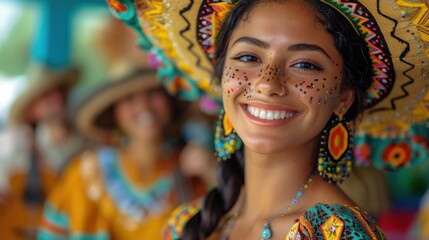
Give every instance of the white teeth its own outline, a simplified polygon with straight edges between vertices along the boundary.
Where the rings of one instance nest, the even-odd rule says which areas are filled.
[[[261,110],[259,116],[258,117],[262,119],[266,119],[266,112],[263,110]]]
[[[260,112],[260,110],[256,108],[255,110],[254,108],[254,113],[251,115],[258,116],[259,116]]]
[[[266,119],[269,120],[273,120],[274,119],[274,115],[273,112],[269,111],[268,113],[267,111],[267,115]]]
[[[258,118],[266,120],[274,120],[285,119],[293,117],[295,113],[294,112],[278,111],[280,110],[274,111],[268,110],[257,108],[258,107],[247,106],[247,111],[252,115]]]

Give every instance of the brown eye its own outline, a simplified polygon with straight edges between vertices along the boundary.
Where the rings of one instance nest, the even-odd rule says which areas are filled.
[[[261,61],[255,56],[247,54],[243,55],[240,55],[231,59],[239,61],[244,62],[256,62],[261,63]]]
[[[293,65],[292,66],[292,67],[299,68],[304,70],[315,71],[319,71],[323,70],[323,69],[315,64],[308,62],[300,62],[298,63],[297,63]]]

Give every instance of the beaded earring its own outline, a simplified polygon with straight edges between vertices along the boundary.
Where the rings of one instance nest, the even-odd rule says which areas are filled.
[[[219,118],[216,123],[215,134],[215,146],[216,154],[218,161],[224,161],[230,159],[232,154],[234,154],[236,150],[240,148],[241,144],[241,139],[239,138],[234,130],[230,121],[223,109],[221,108]]]
[[[353,162],[353,145],[354,133],[353,124],[349,122],[343,117],[343,113],[346,113],[344,108],[338,116],[334,113],[323,131],[321,136],[318,160],[318,172],[327,182],[342,183],[349,175],[351,171]]]
[[[108,144],[123,144],[125,143],[127,139],[125,133],[121,130],[119,128],[115,128],[111,130],[111,132],[110,136],[106,137],[108,138],[104,141]]]

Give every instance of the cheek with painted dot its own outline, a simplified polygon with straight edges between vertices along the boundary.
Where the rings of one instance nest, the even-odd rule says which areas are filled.
[[[299,98],[304,99],[311,104],[326,104],[337,101],[340,93],[341,79],[342,72],[340,69],[337,74],[322,74],[319,76],[311,78],[302,78],[294,76],[289,77],[286,81],[288,84],[288,88],[293,94]],[[336,69],[340,68],[339,64],[335,64]]]
[[[294,82],[291,76],[289,83],[289,88],[296,97],[304,99],[308,101],[309,103],[326,104],[330,102],[336,101],[339,95],[340,82],[338,76],[331,77],[325,76],[327,77],[319,77],[321,78],[300,79]]]
[[[229,97],[236,92],[242,92],[245,97],[250,98],[251,94],[254,90],[251,83],[249,75],[247,72],[230,66],[226,66],[224,69],[222,79],[222,88],[226,96]]]

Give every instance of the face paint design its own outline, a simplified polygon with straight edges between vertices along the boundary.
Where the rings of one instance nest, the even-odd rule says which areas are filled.
[[[262,80],[269,82],[270,80],[277,81],[281,82],[286,76],[281,67],[279,66],[273,66],[267,65],[265,68],[260,70],[258,76],[256,77],[261,78],[262,78]]]
[[[243,96],[247,98],[251,98],[251,94],[254,90],[251,86],[253,85],[252,84],[248,77],[246,72],[239,69],[226,66],[224,69],[222,80],[223,86],[228,85],[228,87],[224,89],[224,93],[229,97],[232,92],[237,91],[243,91]]]
[[[243,91],[243,96],[247,98],[252,98],[251,94],[254,90],[251,83],[256,80],[268,82],[273,81],[277,81],[280,85],[286,89],[284,95],[288,95],[293,93],[296,97],[300,98],[307,99],[310,104],[327,104],[338,99],[340,93],[339,89],[341,85],[341,81],[339,76],[334,76],[332,80],[328,77],[322,76],[317,78],[309,79],[297,76],[288,76],[280,65],[272,65],[268,64],[257,71],[243,71],[237,68],[230,66],[225,66],[222,80],[223,84],[229,86],[224,88],[224,92],[229,98],[231,93],[239,90]],[[340,68],[339,64],[332,62],[336,68]],[[340,70],[340,74],[342,75],[342,70]]]
[[[310,104],[316,103],[319,104],[325,104],[336,101],[340,95],[339,89],[341,85],[341,81],[339,76],[335,76],[331,80],[332,77],[323,76],[318,78],[308,79],[301,79],[293,77],[288,79],[287,81],[291,87],[292,92],[296,93],[297,98],[303,98],[307,99]],[[340,68],[340,65],[332,61],[336,68]],[[342,74],[341,68],[340,70],[340,74]]]

